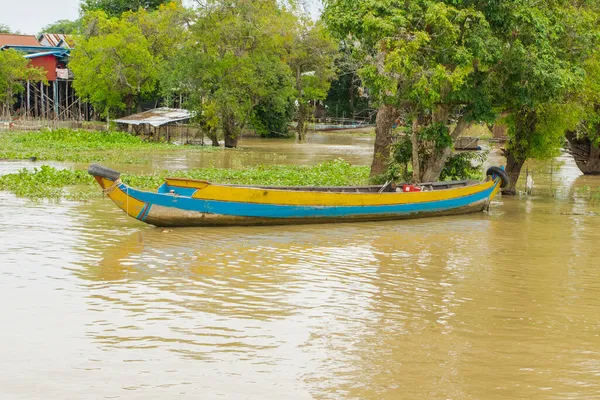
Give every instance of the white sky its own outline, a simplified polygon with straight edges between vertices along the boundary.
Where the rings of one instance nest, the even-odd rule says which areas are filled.
[[[56,21],[64,19],[73,20],[79,18],[79,6],[80,0],[0,0],[0,23],[8,26],[13,31],[19,31],[25,34],[35,34],[40,33],[41,28]],[[320,0],[304,0],[313,15],[317,14],[321,4]]]
[[[42,27],[58,20],[65,19],[73,20],[78,18],[79,6],[80,0],[0,0],[0,24],[8,25],[12,32],[17,30],[25,34],[38,34]]]

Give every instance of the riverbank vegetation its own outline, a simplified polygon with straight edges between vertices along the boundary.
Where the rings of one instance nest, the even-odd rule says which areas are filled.
[[[596,2],[539,2],[503,1],[494,6],[488,2],[457,2],[412,0],[403,4],[341,0],[326,1],[324,16],[328,26],[346,46],[354,49],[353,55],[360,61],[359,76],[370,89],[371,98],[379,108],[377,119],[377,137],[372,174],[383,172],[390,156],[390,130],[394,121],[401,118],[410,130],[412,153],[411,162],[414,182],[433,180],[439,176],[452,151],[452,143],[470,124],[479,121],[495,124],[501,117],[508,126],[509,141],[504,153],[512,183],[504,192],[513,193],[523,164],[529,157],[544,158],[555,156],[564,140],[565,132],[576,129],[582,118],[579,92],[585,87],[586,76],[593,74],[589,61],[598,59],[600,5]]]
[[[49,130],[3,134],[0,150],[0,159],[9,159],[13,160],[32,159],[43,161],[57,161],[80,162],[84,163],[97,162],[125,164],[145,164],[150,162],[149,154],[157,152],[186,152],[190,153],[214,151],[213,147],[195,146],[183,146],[167,143],[145,141],[138,137],[122,132],[103,132],[65,129]]]
[[[42,68],[30,67],[28,59],[23,58],[22,54],[15,50],[11,49],[5,49],[0,52],[0,120],[11,114],[12,107],[16,100],[15,96],[21,94],[24,90],[23,81],[43,82],[47,82],[45,72]]]
[[[363,185],[367,183],[369,178],[369,168],[365,166],[354,166],[342,160],[336,160],[311,166],[295,166],[283,165],[259,166],[242,169],[205,168],[180,171],[162,171],[151,175],[122,174],[122,180],[133,187],[144,190],[154,190],[163,183],[166,177],[174,177],[204,180],[216,183],[230,183],[256,185],[285,186],[336,186]],[[10,191],[18,196],[35,200],[44,200],[58,201],[62,199],[73,200],[84,200],[102,196],[102,191],[94,179],[83,170],[60,169],[45,165],[31,169],[23,169],[15,173],[0,176],[0,190]]]
[[[56,29],[71,30],[78,35],[69,66],[74,72],[73,88],[104,117],[139,109],[145,101],[194,110],[194,122],[218,145],[217,131],[223,134],[225,146],[235,147],[241,131],[251,123],[262,136],[285,136],[290,118],[296,116],[298,137],[304,138],[306,119],[320,101],[323,115],[342,98],[349,114],[358,103],[377,109],[375,146],[370,176],[385,174],[393,160],[393,129],[399,126],[410,136],[410,173],[413,182],[432,181],[441,178],[448,163],[453,164],[453,142],[473,125],[506,126],[509,140],[503,151],[511,184],[503,192],[514,195],[520,172],[528,159],[549,159],[557,155],[567,136],[572,140],[582,138],[597,148],[600,71],[600,2],[583,2],[461,1],[414,0],[399,2],[352,0],[325,0],[322,16],[311,19],[300,2],[268,0],[201,0],[191,7],[177,1],[82,0],[81,19],[70,25],[61,20]],[[588,169],[600,169],[599,152],[589,151],[579,157]]]
[[[84,1],[81,34],[69,65],[76,77],[73,84],[78,94],[89,101],[106,118],[123,111],[131,112],[139,108],[144,100],[161,97],[165,106],[184,106],[193,111],[194,119],[208,137],[213,138],[219,130],[223,132],[225,147],[236,147],[241,132],[250,123],[257,127],[257,131],[266,136],[281,136],[286,134],[292,115],[289,110],[297,105],[299,139],[304,139],[305,122],[315,101],[324,99],[335,76],[334,63],[338,46],[321,22],[312,20],[293,3],[282,4],[273,0],[243,1],[206,0],[200,7],[189,9],[176,2],[166,3],[159,1],[147,9],[105,5],[101,2]]]

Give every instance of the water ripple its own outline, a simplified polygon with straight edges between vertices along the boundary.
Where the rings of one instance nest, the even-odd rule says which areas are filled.
[[[31,398],[43,392],[47,398],[86,397],[91,389],[98,398],[197,398],[199,393],[208,398],[317,398],[321,399],[372,398],[541,399],[594,398],[599,391],[600,280],[597,218],[567,214],[581,203],[505,199],[488,214],[396,222],[310,226],[163,230],[141,225],[122,214],[106,199],[88,203],[34,204],[4,193],[0,195],[0,293],[3,327],[0,334],[0,387],[13,398]],[[32,376],[38,377],[34,389],[30,384]],[[65,375],[71,383],[63,385]]]

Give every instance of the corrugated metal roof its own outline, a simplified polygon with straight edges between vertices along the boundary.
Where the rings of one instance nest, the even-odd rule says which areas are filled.
[[[53,51],[44,51],[30,54],[23,56],[26,58],[30,59],[49,55],[61,58],[69,55],[69,54],[68,50],[55,50]]]
[[[40,44],[34,35],[28,35],[6,34],[0,34],[0,47],[7,45],[33,46],[40,46]]]
[[[74,44],[73,35],[58,34],[46,33],[38,35],[37,39],[42,45],[47,46],[67,48],[72,48]]]
[[[60,61],[67,62],[70,55],[70,49],[58,47],[33,46],[9,45],[0,46],[0,51],[9,48],[25,53],[25,58],[31,59],[48,55],[52,56],[57,57]]]
[[[133,125],[148,124],[157,127],[169,123],[190,119],[192,115],[189,110],[181,109],[176,109],[163,107],[135,114],[129,116],[114,120],[114,122]]]

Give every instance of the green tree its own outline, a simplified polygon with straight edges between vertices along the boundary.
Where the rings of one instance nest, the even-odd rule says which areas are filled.
[[[276,98],[261,101],[254,107],[250,122],[254,130],[262,137],[290,137],[289,124],[294,117],[296,107],[293,99]]]
[[[10,27],[4,24],[0,24],[0,33],[11,33]]]
[[[501,107],[508,115],[509,141],[504,153],[507,159],[506,169],[511,179],[511,185],[502,192],[514,195],[522,166],[528,158],[548,158],[557,155],[566,132],[575,129],[590,101],[581,95],[590,69],[585,67],[590,59],[597,56],[599,26],[598,2],[575,2],[561,1],[528,3],[517,1],[507,1],[494,7],[483,7],[495,35],[502,44],[500,57],[501,63],[490,71],[489,77],[497,91],[495,96]]]
[[[46,74],[43,68],[39,68],[31,67],[28,59],[24,58],[22,53],[12,49],[0,51],[0,100],[1,110],[0,115],[8,117],[11,115],[13,106],[15,101],[15,95],[24,91],[23,82],[28,80],[31,81],[41,81],[46,82]]]
[[[358,74],[368,88],[371,99],[379,107],[376,120],[376,136],[371,176],[379,175],[385,171],[390,158],[391,130],[395,120],[401,115],[408,121],[413,147],[412,165],[414,182],[437,180],[452,150],[452,143],[473,121],[492,119],[490,98],[483,80],[484,72],[493,64],[499,45],[482,13],[461,1],[448,2],[420,0],[403,1],[385,0],[330,0],[325,2],[325,19],[328,25],[362,63]]]
[[[584,82],[585,70],[583,66],[597,47],[598,33],[598,2],[554,1],[542,2],[465,0],[451,1],[400,1],[366,0],[357,3],[349,0],[331,0],[326,3],[326,19],[329,25],[346,43],[351,44],[364,65],[359,73],[379,107],[377,119],[377,134],[372,174],[378,173],[388,164],[391,120],[402,114],[412,139],[412,173],[415,181],[436,179],[451,153],[453,140],[473,121],[493,122],[496,115],[505,114],[510,138],[506,149],[507,171],[513,183],[504,192],[513,193],[523,163],[530,157],[544,158],[555,155],[566,131],[574,126],[581,117],[581,103],[575,99]]]
[[[73,21],[64,19],[63,20],[59,20],[51,24],[45,26],[41,29],[40,33],[63,34],[77,34],[81,33],[81,29],[82,25],[81,18]]]
[[[576,127],[568,131],[566,136],[571,146],[571,153],[578,167],[584,174],[591,175],[600,175],[600,54],[596,54],[587,61],[585,66],[586,74],[585,81],[579,93],[579,102],[582,106],[582,117]]]
[[[373,111],[369,102],[368,93],[364,91],[363,85],[358,73],[360,65],[352,54],[350,49],[346,47],[341,47],[335,62],[338,76],[331,82],[331,86],[324,103],[327,108],[327,115],[337,118],[347,118],[367,120],[372,120]]]
[[[236,0],[210,1],[198,9],[198,13],[190,28],[192,36],[181,51],[172,74],[165,79],[173,89],[180,88],[188,93],[189,105],[198,115],[202,115],[208,103],[213,108],[223,134],[226,147],[236,147],[239,135],[251,118],[257,105],[262,102],[273,104],[285,104],[294,94],[291,72],[284,60],[286,44],[291,38],[286,29],[293,20],[293,15],[282,7],[274,0],[262,0],[254,1]]]
[[[304,140],[306,133],[306,119],[310,111],[310,102],[325,99],[329,90],[332,81],[335,76],[335,58],[338,53],[336,43],[320,21],[314,23],[308,18],[301,15],[294,27],[293,34],[293,40],[289,43],[287,60],[294,76],[296,92],[295,98],[298,104],[297,119],[297,132],[299,140]]]
[[[119,17],[124,13],[128,11],[137,11],[141,9],[150,11],[158,9],[161,5],[169,3],[172,0],[83,0],[80,5],[82,14],[94,11],[103,11],[110,17]]]
[[[89,12],[84,19],[84,29],[87,36],[83,37],[73,51],[70,66],[76,76],[73,85],[79,96],[87,99],[108,118],[110,110],[126,110],[130,112],[140,105],[141,99],[156,93],[159,72],[175,53],[177,42],[186,34],[183,22],[185,11],[175,3],[170,3],[153,12],[142,10],[135,12],[126,12],[119,18],[109,18],[103,11]]]

